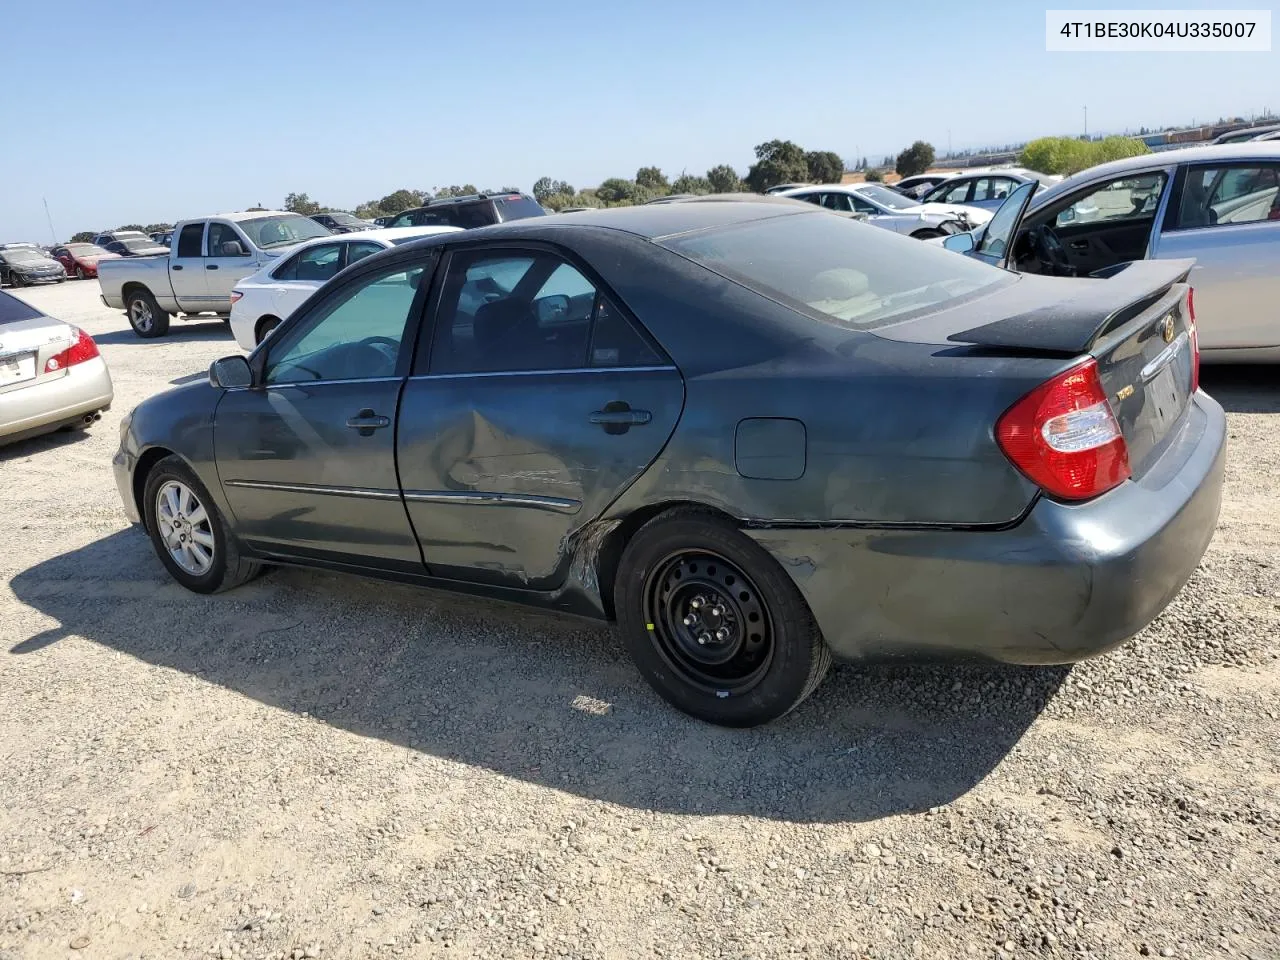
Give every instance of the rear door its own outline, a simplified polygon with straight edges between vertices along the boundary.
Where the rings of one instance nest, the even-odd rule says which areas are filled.
[[[551,589],[564,581],[576,531],[597,517],[648,467],[665,445],[681,414],[685,388],[678,370],[586,266],[550,246],[464,247],[450,256],[434,299],[434,333],[421,339],[414,375],[405,386],[398,428],[398,459],[405,500],[428,567],[433,574],[454,579],[536,589]]]
[[[195,312],[212,309],[209,305],[209,290],[203,254],[204,236],[207,224],[205,220],[185,223],[179,232],[169,260],[169,275],[174,295],[179,305],[184,311]]]
[[[1191,277],[1200,324],[1198,332],[1202,349],[1270,347],[1280,345],[1280,161],[1253,160],[1185,165],[1176,174],[1174,190],[1156,242],[1154,256],[1161,259],[1196,258]]]
[[[231,306],[231,292],[239,281],[255,273],[260,266],[256,263],[249,241],[228,221],[211,220],[209,224],[204,265],[208,285],[209,309],[229,314]]]

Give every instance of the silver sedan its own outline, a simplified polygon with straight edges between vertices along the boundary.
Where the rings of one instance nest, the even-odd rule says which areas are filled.
[[[99,418],[113,401],[113,386],[109,371],[93,339],[80,328],[44,315],[21,299],[0,292],[0,446],[61,428],[88,426]]]
[[[1263,141],[1172,150],[1098,165],[1028,197],[1021,187],[983,230],[939,241],[943,246],[1021,272],[1069,276],[1107,275],[1122,263],[1147,259],[1196,259],[1190,277],[1203,362],[1280,362],[1280,141]]]

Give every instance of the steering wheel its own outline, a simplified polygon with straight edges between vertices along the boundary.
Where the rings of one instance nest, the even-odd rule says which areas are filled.
[[[1046,272],[1059,276],[1077,276],[1077,271],[1070,261],[1065,247],[1060,239],[1048,224],[1043,224],[1031,232],[1036,256],[1049,268]]]

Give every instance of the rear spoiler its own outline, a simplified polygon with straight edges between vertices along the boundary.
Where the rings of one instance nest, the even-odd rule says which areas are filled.
[[[1087,352],[1099,338],[1129,321],[1162,297],[1175,285],[1186,281],[1195,263],[1195,259],[1131,261],[1095,272],[1089,279],[1106,282],[1072,282],[1073,294],[1060,302],[950,335],[948,341],[984,347],[1071,356]]]

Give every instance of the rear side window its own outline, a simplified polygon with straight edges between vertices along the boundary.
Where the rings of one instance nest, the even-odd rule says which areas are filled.
[[[1254,162],[1226,167],[1220,166],[1191,167],[1187,170],[1177,208],[1176,230],[1266,221],[1280,221],[1280,164]]]
[[[840,217],[799,213],[689,234],[665,242],[666,246],[714,271],[814,319],[853,329],[873,328],[1016,281],[1012,275],[981,262],[920,241]]]
[[[10,323],[34,319],[43,315],[23,301],[6,293],[0,292],[0,324]]]
[[[347,264],[353,264],[366,257],[379,252],[384,248],[378,244],[366,241],[348,243]]]
[[[197,258],[201,256],[204,227],[204,223],[192,223],[184,226],[179,235],[177,250],[177,256],[181,258]]]

